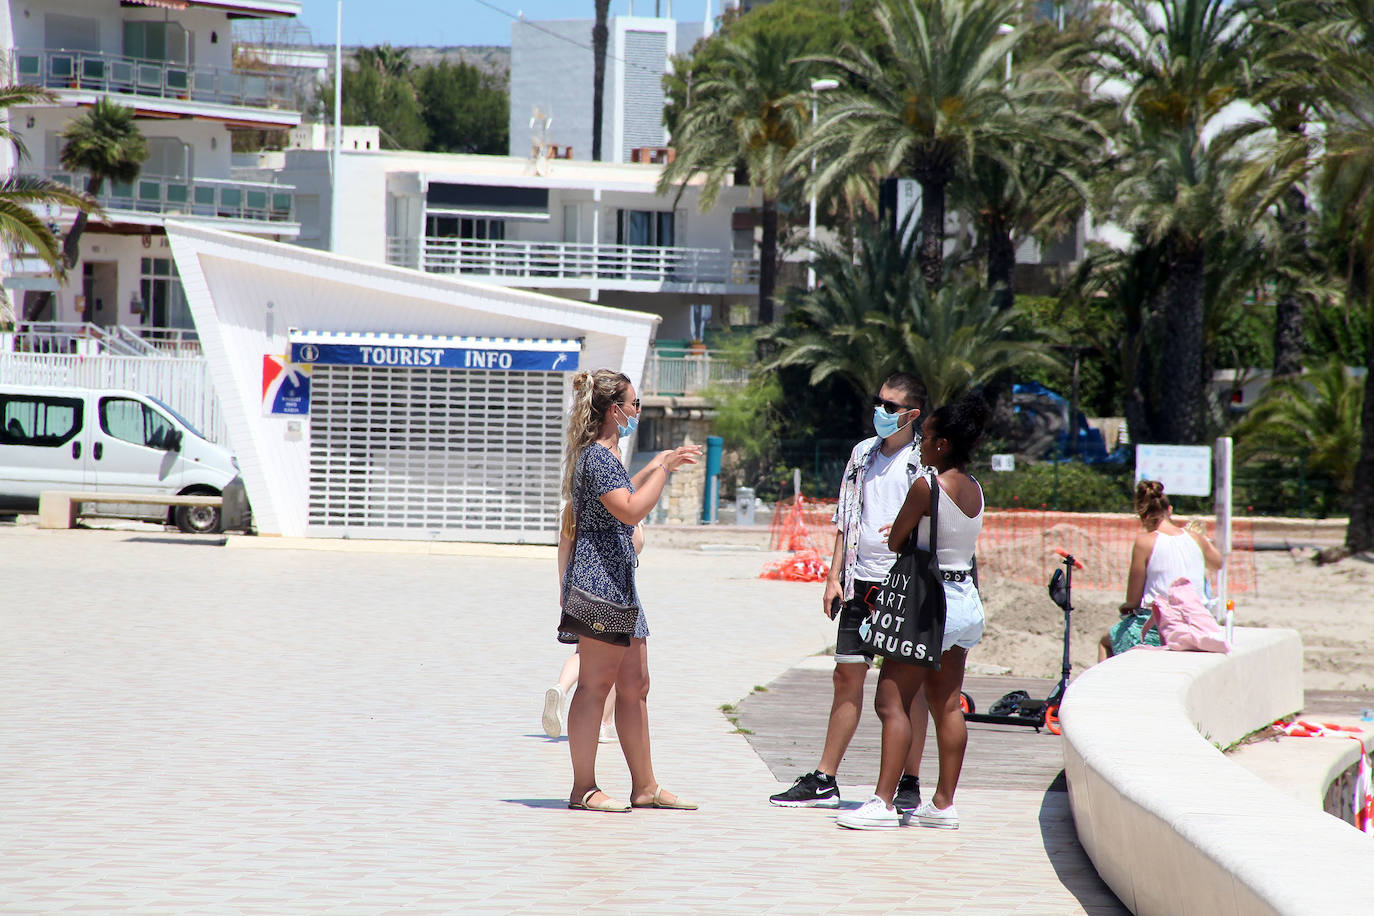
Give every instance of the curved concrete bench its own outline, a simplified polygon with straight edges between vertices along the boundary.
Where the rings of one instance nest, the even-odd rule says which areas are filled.
[[[1250,732],[1302,707],[1302,645],[1297,633],[1290,630],[1237,628],[1231,655],[1133,651],[1089,669],[1071,685],[1060,710],[1070,802],[1079,839],[1103,879],[1135,914],[1327,914],[1365,911],[1374,897],[1374,841],[1345,823],[1280,792],[1226,758],[1220,751]]]

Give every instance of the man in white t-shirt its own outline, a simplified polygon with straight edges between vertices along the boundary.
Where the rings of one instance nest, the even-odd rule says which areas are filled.
[[[823,751],[817,769],[798,778],[792,787],[769,798],[773,805],[788,807],[839,807],[840,797],[835,774],[860,720],[866,674],[874,654],[864,646],[858,627],[871,611],[870,593],[882,583],[896,557],[887,547],[887,531],[896,516],[913,481],[929,471],[919,462],[919,418],[925,395],[924,385],[911,373],[898,372],[887,378],[874,400],[873,422],[877,435],[856,444],[846,467],[834,520],[837,529],[832,562],[823,597],[823,611],[838,622],[834,677],[834,694]],[[920,803],[918,771],[925,740],[928,717],[923,693],[913,703],[913,741],[894,802],[900,810],[914,810]]]

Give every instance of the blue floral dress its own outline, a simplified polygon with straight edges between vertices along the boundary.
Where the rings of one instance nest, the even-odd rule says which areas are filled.
[[[599,497],[622,487],[635,492],[629,474],[617,456],[602,445],[593,442],[580,453],[574,475],[572,496],[577,527],[574,550],[567,570],[565,582],[604,599],[637,607],[639,611],[633,638],[647,638],[649,634],[646,618],[635,587],[634,568],[637,564],[633,546],[633,527],[620,522],[605,507]]]

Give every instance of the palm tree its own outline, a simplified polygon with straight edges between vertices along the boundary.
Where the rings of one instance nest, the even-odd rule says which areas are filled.
[[[1033,367],[1058,368],[1061,361],[1046,345],[1048,336],[1026,341],[1015,334],[1015,313],[997,308],[992,294],[967,275],[934,289],[926,283],[913,248],[921,243],[914,236],[904,244],[871,221],[862,230],[856,252],[824,247],[818,249],[816,290],[796,292],[787,327],[764,334],[777,344],[778,354],[761,368],[766,371],[789,367],[808,368],[812,386],[835,376],[847,382],[859,399],[870,397],[888,375],[897,370],[913,371],[925,383],[931,404],[945,404],[1002,373]]]
[[[373,47],[363,48],[357,51],[355,59],[359,67],[374,67],[383,79],[406,78],[415,67],[410,58],[410,48],[393,48],[389,43]]]
[[[98,198],[106,180],[128,183],[137,177],[147,156],[147,143],[136,124],[134,110],[119,105],[106,98],[101,98],[81,116],[71,122],[62,135],[65,142],[60,153],[61,165],[71,171],[85,171],[89,175],[85,190],[90,199]],[[79,210],[63,244],[62,257],[67,270],[74,268],[80,258],[80,241],[88,221],[88,208]],[[26,299],[25,316],[31,318],[46,308],[51,293],[40,293]]]
[[[66,265],[56,235],[37,215],[35,207],[53,205],[73,208],[83,213],[97,208],[91,196],[44,178],[23,175],[15,172],[0,180],[0,241],[11,254],[31,254],[41,259],[59,279],[65,277]],[[0,86],[0,110],[8,112],[11,107],[52,101],[52,95],[36,86]],[[0,120],[0,142],[9,142],[15,147],[17,158],[22,162],[28,155],[21,138],[10,127],[10,119]],[[8,313],[10,306],[9,299],[0,292],[0,302]]]
[[[592,128],[592,161],[602,161],[602,134],[603,130],[605,66],[608,40],[608,21],[610,0],[594,0],[595,16],[592,34],[593,63]]]
[[[914,177],[922,187],[919,258],[926,283],[934,289],[943,281],[943,250],[947,187],[961,169],[969,169],[975,155],[992,138],[1032,137],[1037,119],[1033,112],[1016,110],[1022,95],[1006,82],[1006,60],[1018,47],[1024,30],[1004,31],[1004,26],[1015,19],[1019,5],[1013,0],[882,0],[875,13],[883,38],[875,52],[848,43],[835,55],[816,59],[843,74],[844,89],[827,94],[827,106],[814,134],[793,154],[796,167],[815,156],[823,165],[811,181],[822,192],[843,183],[852,174],[876,170],[879,174]]]
[[[1309,124],[1322,118],[1322,94],[1313,91],[1313,74],[1325,70],[1324,40],[1312,38],[1331,14],[1322,6],[1305,0],[1258,0],[1258,14],[1254,21],[1255,46],[1259,49],[1253,96],[1267,127],[1266,154],[1256,157],[1232,195],[1239,203],[1248,201],[1252,220],[1271,223],[1275,239],[1273,268],[1275,299],[1273,371],[1276,377],[1301,373],[1304,348],[1304,313],[1313,303],[1311,278],[1322,273],[1309,243],[1311,211],[1306,180],[1319,161],[1319,144],[1309,132]]]
[[[761,194],[762,227],[759,286],[759,325],[772,324],[778,252],[778,201],[791,176],[789,158],[807,129],[811,65],[800,59],[805,46],[800,37],[787,31],[744,36],[727,41],[715,66],[695,85],[692,104],[680,117],[677,134],[673,139],[677,157],[665,167],[658,184],[659,193],[666,193],[675,185],[682,187],[696,175],[704,176],[699,204],[703,210],[712,207],[721,189],[742,163],[752,186]]]
[[[1342,360],[1333,359],[1317,371],[1302,375],[1277,378],[1265,388],[1261,396],[1234,428],[1237,460],[1242,462],[1256,457],[1304,455],[1308,470],[1331,479],[1339,493],[1349,493],[1353,485],[1360,435],[1360,423],[1364,399],[1363,384],[1350,376]]]
[[[1256,125],[1248,124],[1216,134],[1220,115],[1244,92],[1247,73],[1246,21],[1243,7],[1225,0],[1127,0],[1120,5],[1121,18],[1092,44],[1092,67],[1102,80],[1120,80],[1130,88],[1121,103],[1121,123],[1115,135],[1122,150],[1120,171],[1103,193],[1104,208],[1145,243],[1161,245],[1165,256],[1163,283],[1164,352],[1174,369],[1164,375],[1160,395],[1168,406],[1156,431],[1165,442],[1197,443],[1207,431],[1203,358],[1208,241],[1228,224],[1227,193],[1244,161],[1237,146]]]
[[[860,401],[872,396],[891,373],[906,368],[898,362],[896,349],[877,337],[880,326],[869,320],[872,315],[900,315],[903,304],[914,298],[911,288],[919,276],[914,256],[916,236],[907,232],[895,237],[870,219],[856,221],[854,249],[832,244],[816,247],[814,265],[818,282],[814,289],[792,288],[787,293],[787,320],[780,326],[760,329],[759,337],[775,355],[760,368],[765,372],[791,367],[808,368],[810,385],[816,386],[833,377],[845,380]]]
[[[1348,301],[1367,310],[1369,331],[1365,349],[1367,369],[1362,407],[1359,453],[1353,473],[1350,516],[1344,548],[1347,553],[1374,551],[1374,288],[1369,281],[1374,270],[1374,115],[1369,102],[1374,86],[1374,5],[1365,0],[1343,0],[1333,4],[1333,23],[1318,37],[1326,42],[1321,53],[1327,66],[1313,76],[1330,109],[1320,188],[1326,197],[1343,238],[1348,240]]]

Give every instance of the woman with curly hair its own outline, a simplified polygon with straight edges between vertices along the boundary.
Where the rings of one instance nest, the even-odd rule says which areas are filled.
[[[565,613],[558,624],[560,633],[578,637],[580,662],[579,686],[568,708],[567,727],[574,779],[568,805],[571,809],[622,813],[634,806],[693,810],[697,806],[661,788],[653,772],[647,712],[649,681],[646,640],[650,632],[635,586],[634,528],[655,506],[673,470],[695,461],[702,449],[689,445],[661,452],[632,478],[621,461],[618,441],[636,431],[640,404],[629,377],[609,369],[595,370],[575,373],[562,487],[563,505],[558,560],[564,586],[575,586],[601,599],[638,608],[638,618],[632,635],[596,632]],[[613,685],[616,691],[615,712],[616,729],[632,780],[630,806],[613,799],[596,785],[595,768],[601,710]]]

